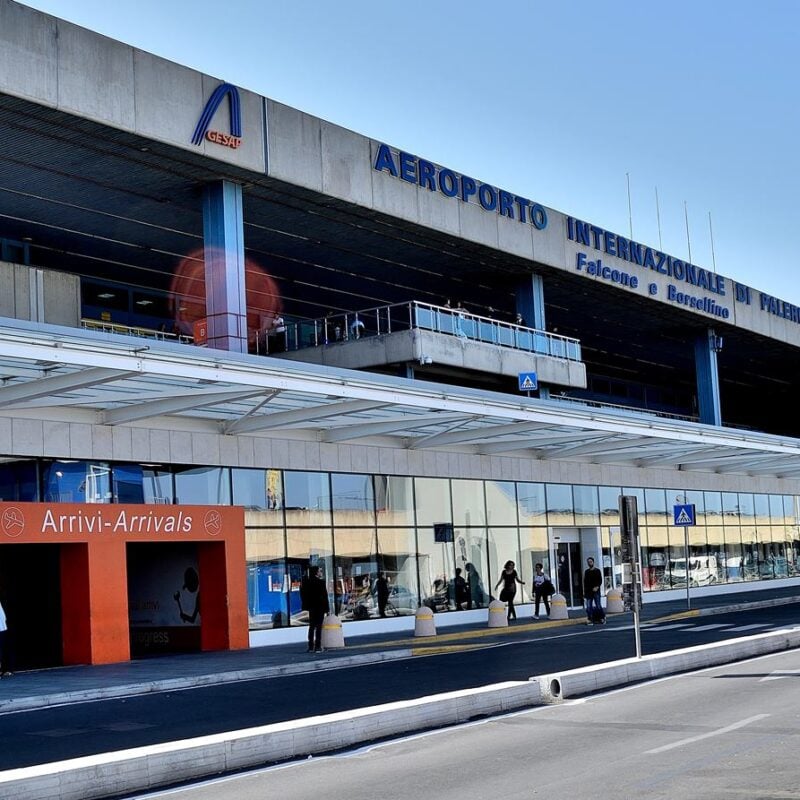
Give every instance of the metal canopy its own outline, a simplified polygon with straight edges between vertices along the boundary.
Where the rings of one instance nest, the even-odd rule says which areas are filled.
[[[73,421],[80,412],[99,424],[120,426],[144,419],[167,418],[179,428],[237,435],[277,435],[291,439],[363,443],[370,438],[385,446],[467,452],[633,466],[665,466],[685,470],[793,478],[800,473],[800,440],[739,430],[684,423],[644,414],[625,413],[567,404],[342,370],[110,334],[99,334],[9,320],[0,330],[0,400],[6,415]]]

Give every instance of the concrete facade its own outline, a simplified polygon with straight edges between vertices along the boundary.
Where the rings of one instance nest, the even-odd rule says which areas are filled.
[[[80,280],[77,276],[59,272],[28,267],[23,265],[0,262],[0,316],[32,321],[77,327],[80,323]]]

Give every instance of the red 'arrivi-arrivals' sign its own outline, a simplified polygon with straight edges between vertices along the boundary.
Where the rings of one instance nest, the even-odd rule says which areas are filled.
[[[241,535],[244,526],[243,511],[240,507],[218,506],[188,506],[39,503],[0,503],[0,543],[25,542],[87,541],[105,537],[147,541],[173,540],[207,540],[211,538],[226,538],[228,534]]]

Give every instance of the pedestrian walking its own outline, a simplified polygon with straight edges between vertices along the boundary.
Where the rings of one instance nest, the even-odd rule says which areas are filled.
[[[456,568],[455,571],[454,586],[456,609],[460,611],[463,610],[463,604],[466,603],[469,605],[469,590],[467,581],[463,576],[463,570],[460,568]]]
[[[589,557],[587,560],[587,568],[584,573],[583,580],[583,589],[585,605],[587,617],[587,625],[600,624],[605,624],[606,620],[605,612],[602,607],[601,596],[601,589],[603,582],[603,577],[600,569],[595,567],[595,563],[593,558]]]
[[[308,652],[321,652],[321,638],[322,626],[325,615],[329,612],[329,602],[326,584],[320,576],[320,566],[311,566],[308,575],[301,584],[301,600],[302,610],[308,611]]]
[[[549,599],[551,595],[555,593],[555,588],[549,576],[543,572],[543,563],[536,563],[535,568],[535,573],[533,581],[535,602],[534,615],[534,619],[539,619],[540,604],[543,601],[546,613],[549,618],[550,611],[550,604]]]
[[[509,559],[505,564],[499,580],[495,586],[495,591],[502,582],[503,586],[499,596],[500,601],[508,604],[507,615],[508,621],[517,618],[516,611],[514,605],[514,598],[516,594],[516,584],[525,585],[525,582],[520,579],[515,568],[515,563]]]

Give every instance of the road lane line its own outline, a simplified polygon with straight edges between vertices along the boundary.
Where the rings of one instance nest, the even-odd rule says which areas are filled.
[[[742,625],[735,627],[731,628],[730,631],[743,631],[752,630],[760,628],[770,627],[774,623],[758,623],[756,624],[752,624]]]
[[[709,624],[695,627],[686,630],[690,630],[692,632],[703,632],[716,629],[726,628],[730,626],[730,623],[716,623],[714,624]]]
[[[720,735],[736,730],[770,716],[769,714],[760,714],[740,721],[731,725],[700,735],[680,740],[664,746],[649,750],[644,752],[644,754],[658,754],[672,749]]]

